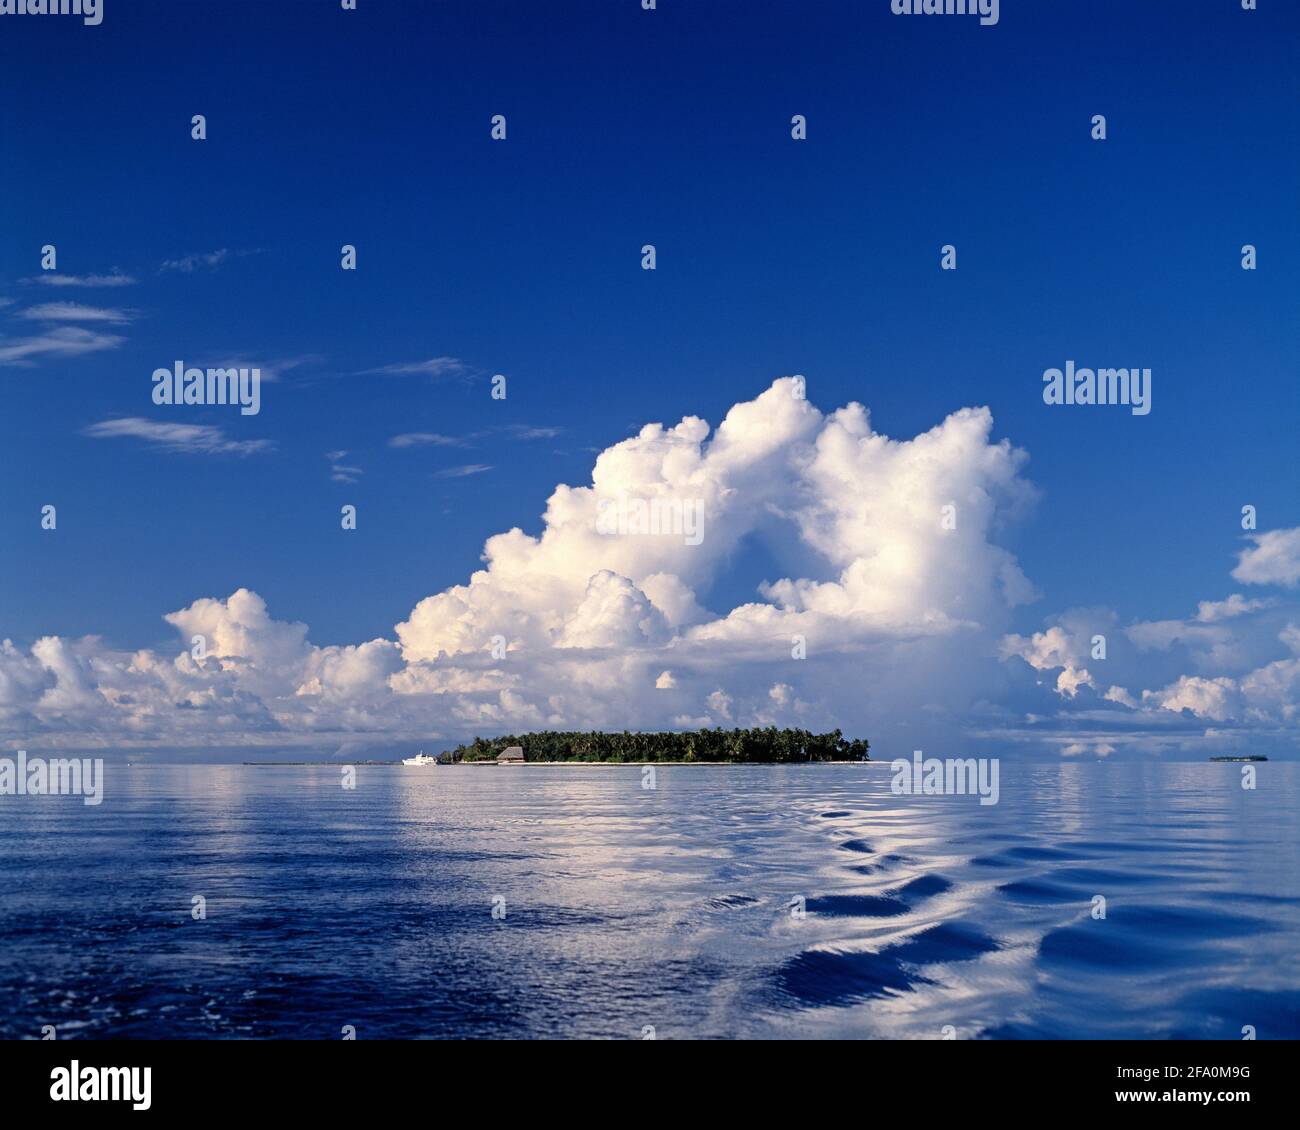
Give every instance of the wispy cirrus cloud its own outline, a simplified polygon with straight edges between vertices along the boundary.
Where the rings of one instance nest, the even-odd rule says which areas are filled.
[[[210,252],[189,254],[175,259],[164,260],[159,269],[160,273],[175,271],[188,274],[203,270],[213,270],[232,259],[245,257],[261,253],[259,249],[234,250],[227,248],[222,248]]]
[[[437,433],[425,432],[413,432],[400,434],[392,437],[388,442],[389,446],[396,448],[404,448],[426,446],[444,446],[463,447],[469,445],[469,440],[464,437],[453,437]]]
[[[261,382],[268,383],[279,381],[288,373],[298,368],[316,364],[323,360],[322,356],[311,354],[275,360],[258,360],[255,355],[237,354],[218,361],[208,361],[198,367],[207,368],[255,368],[259,370]]]
[[[113,269],[109,274],[78,275],[52,271],[21,280],[25,283],[57,287],[110,288],[135,285],[137,281],[134,277]]]
[[[74,301],[56,301],[29,306],[16,315],[26,320],[95,322],[113,324],[126,324],[138,318],[138,312],[130,309],[88,306]]]
[[[403,433],[392,437],[388,442],[389,446],[396,448],[431,446],[469,447],[493,436],[506,435],[519,440],[527,440],[555,438],[564,432],[560,427],[535,427],[526,425],[512,424],[476,431],[460,437],[430,432],[417,432]]]
[[[337,450],[326,453],[326,458],[331,462],[331,481],[343,483],[355,483],[364,472],[361,468],[343,464],[342,460],[350,453],[346,450]]]
[[[18,338],[0,338],[0,366],[29,367],[42,358],[67,358],[116,348],[125,340],[124,336],[73,326],[59,326],[28,337]]]
[[[128,438],[137,439],[171,452],[206,455],[235,455],[244,456],[270,450],[274,445],[268,440],[232,440],[222,428],[214,426],[161,422],[138,417],[128,417],[106,420],[83,429],[83,434],[93,438]]]
[[[491,465],[481,464],[468,464],[447,468],[434,473],[434,477],[440,479],[451,479],[465,477],[486,472],[493,469]]]
[[[422,361],[391,364],[361,371],[359,375],[425,375],[433,377],[458,376],[466,374],[467,366],[457,358],[443,356]]]
[[[500,428],[491,430],[509,434],[516,438],[525,440],[555,438],[562,434],[565,429],[558,427],[536,427],[524,425],[507,425]]]

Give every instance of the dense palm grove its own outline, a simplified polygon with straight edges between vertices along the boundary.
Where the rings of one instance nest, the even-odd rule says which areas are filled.
[[[868,740],[843,738],[840,729],[818,735],[805,730],[768,728],[715,730],[685,732],[621,733],[547,731],[488,739],[478,738],[443,755],[443,760],[472,762],[495,759],[507,746],[522,746],[527,761],[634,762],[714,762],[797,763],[816,761],[868,761]]]

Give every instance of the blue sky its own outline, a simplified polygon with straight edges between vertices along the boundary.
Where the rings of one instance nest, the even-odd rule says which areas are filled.
[[[1030,635],[1061,609],[1106,606],[1123,623],[1172,620],[1242,588],[1228,577],[1244,547],[1240,507],[1257,506],[1261,531],[1300,526],[1297,486],[1297,54],[1300,12],[1285,4],[1005,2],[994,28],[965,17],[893,17],[887,0],[815,3],[711,2],[475,3],[156,3],[106,0],[102,26],[62,17],[0,16],[0,134],[11,197],[0,255],[0,371],[5,393],[0,490],[0,634],[22,650],[41,637],[99,635],[107,649],[177,648],[164,614],[247,587],[281,620],[306,623],[318,647],[388,638],[422,598],[468,581],[490,536],[517,526],[535,536],[555,484],[589,485],[595,455],[650,423],[697,415],[713,424],[787,374],[805,374],[809,400],[824,412],[861,401],[879,433],[910,440],[964,406],[989,406],[994,432],[1026,452],[1037,505],[993,533],[1042,596],[1012,611],[1005,630]],[[150,373],[179,359],[199,366],[239,359],[269,372],[260,415],[152,405]],[[1154,411],[1044,406],[1040,374],[1065,364],[1151,367]],[[718,617],[788,572],[782,546],[744,536],[695,597]],[[134,438],[93,438],[85,429],[122,416],[218,428],[228,442],[268,441],[250,455],[171,450]],[[55,244],[63,276],[128,275],[130,286],[53,286],[37,279],[42,244]],[[113,311],[114,322],[39,320],[30,311],[57,300]],[[81,353],[49,348],[48,334],[67,325],[119,339]],[[392,437],[413,431],[455,438],[456,444],[392,447]],[[342,503],[360,508],[356,534],[338,530]],[[384,371],[452,357],[441,373]],[[339,270],[341,244],[358,247],[359,270]],[[38,528],[45,503],[59,506],[56,534]],[[958,271],[939,270],[939,247],[957,246]],[[1259,270],[1240,270],[1242,244],[1259,247]],[[507,141],[489,139],[490,116],[507,115]],[[794,113],[808,116],[808,141],[789,138]],[[641,244],[657,246],[657,270],[640,270]],[[207,115],[208,140],[190,140],[194,113]],[[507,375],[507,400],[488,395],[494,373]],[[1107,115],[1107,140],[1088,136],[1095,113]]]

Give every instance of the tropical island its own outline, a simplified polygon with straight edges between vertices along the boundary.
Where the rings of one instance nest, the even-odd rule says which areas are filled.
[[[826,733],[773,727],[725,730],[720,728],[681,732],[621,732],[545,731],[486,739],[478,737],[439,756],[444,763],[495,762],[510,747],[522,748],[524,762],[635,763],[681,763],[726,764],[736,763],[793,764],[816,762],[867,762],[869,745],[866,739],[845,739],[839,729]]]

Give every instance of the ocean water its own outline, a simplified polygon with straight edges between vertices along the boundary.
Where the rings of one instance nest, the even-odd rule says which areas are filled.
[[[1000,803],[982,807],[974,797],[893,796],[889,766],[657,767],[657,789],[644,790],[639,767],[359,767],[353,791],[334,767],[109,768],[103,805],[88,808],[77,798],[0,797],[0,1037],[35,1037],[52,1024],[61,1038],[339,1038],[348,1024],[359,1039],[437,1037],[719,1037],[985,1038],[1234,1038],[1253,1025],[1259,1039],[1300,1037],[1300,764],[1259,764],[1257,789],[1243,790],[1238,764],[1030,764],[1002,760]],[[206,919],[192,917],[194,895],[206,899]]]

